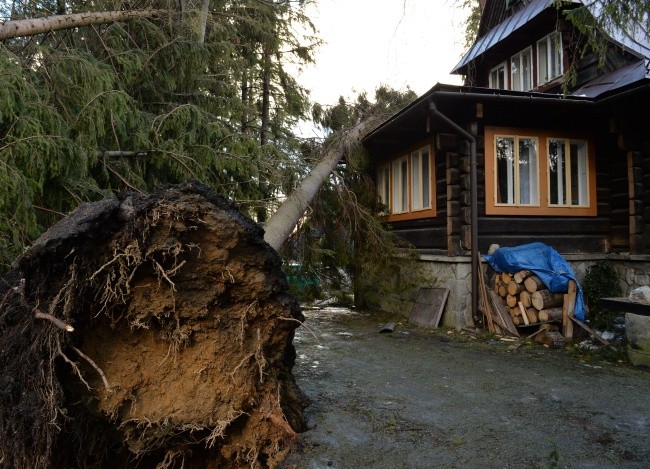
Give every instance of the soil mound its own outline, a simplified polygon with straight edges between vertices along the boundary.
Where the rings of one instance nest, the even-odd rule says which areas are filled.
[[[283,458],[297,432],[303,429],[302,413],[305,403],[291,373],[295,357],[292,341],[295,329],[303,319],[296,301],[286,293],[287,285],[277,254],[263,240],[263,231],[232,205],[206,187],[192,182],[168,188],[152,196],[131,195],[82,206],[42,236],[0,285],[0,467],[224,467],[273,467]]]

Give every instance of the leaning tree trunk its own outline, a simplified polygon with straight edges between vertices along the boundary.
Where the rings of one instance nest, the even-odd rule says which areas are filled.
[[[160,16],[169,12],[166,10],[139,10],[117,11],[92,12],[62,15],[57,15],[40,18],[7,21],[0,25],[0,40],[4,40],[19,37],[32,36],[48,32],[74,28],[91,25],[99,25],[108,23]]]
[[[317,164],[300,184],[282,204],[265,225],[265,234],[264,238],[274,249],[279,250],[288,238],[309,205],[313,201],[324,182],[334,169],[345,153],[350,144],[360,139],[366,130],[376,124],[376,119],[369,119],[357,125],[343,134],[333,145],[328,148],[325,155]]]

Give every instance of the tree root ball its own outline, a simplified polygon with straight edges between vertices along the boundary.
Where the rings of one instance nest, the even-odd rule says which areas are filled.
[[[44,234],[0,283],[0,460],[8,467],[210,467],[274,467],[283,459],[297,432],[304,430],[302,414],[306,403],[291,374],[295,356],[292,338],[303,317],[295,300],[287,294],[287,284],[278,255],[263,240],[263,231],[234,206],[201,184],[191,182],[164,189],[151,196],[129,195],[84,205]]]

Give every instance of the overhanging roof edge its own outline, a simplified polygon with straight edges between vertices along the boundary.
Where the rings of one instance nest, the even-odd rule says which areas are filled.
[[[369,141],[372,137],[387,127],[398,122],[424,103],[428,105],[428,100],[436,97],[462,100],[489,101],[504,100],[522,103],[553,103],[565,105],[569,103],[579,105],[588,105],[596,103],[593,98],[578,96],[523,92],[518,92],[502,90],[440,84],[440,82],[407,106],[375,128],[362,138],[362,143]]]

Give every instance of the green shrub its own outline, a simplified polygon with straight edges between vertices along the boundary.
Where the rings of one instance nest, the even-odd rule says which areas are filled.
[[[603,329],[611,329],[615,318],[620,314],[600,307],[599,302],[599,298],[614,297],[620,297],[622,293],[618,276],[610,262],[606,260],[601,260],[589,268],[583,284],[583,289],[590,314],[590,319],[595,327]]]

